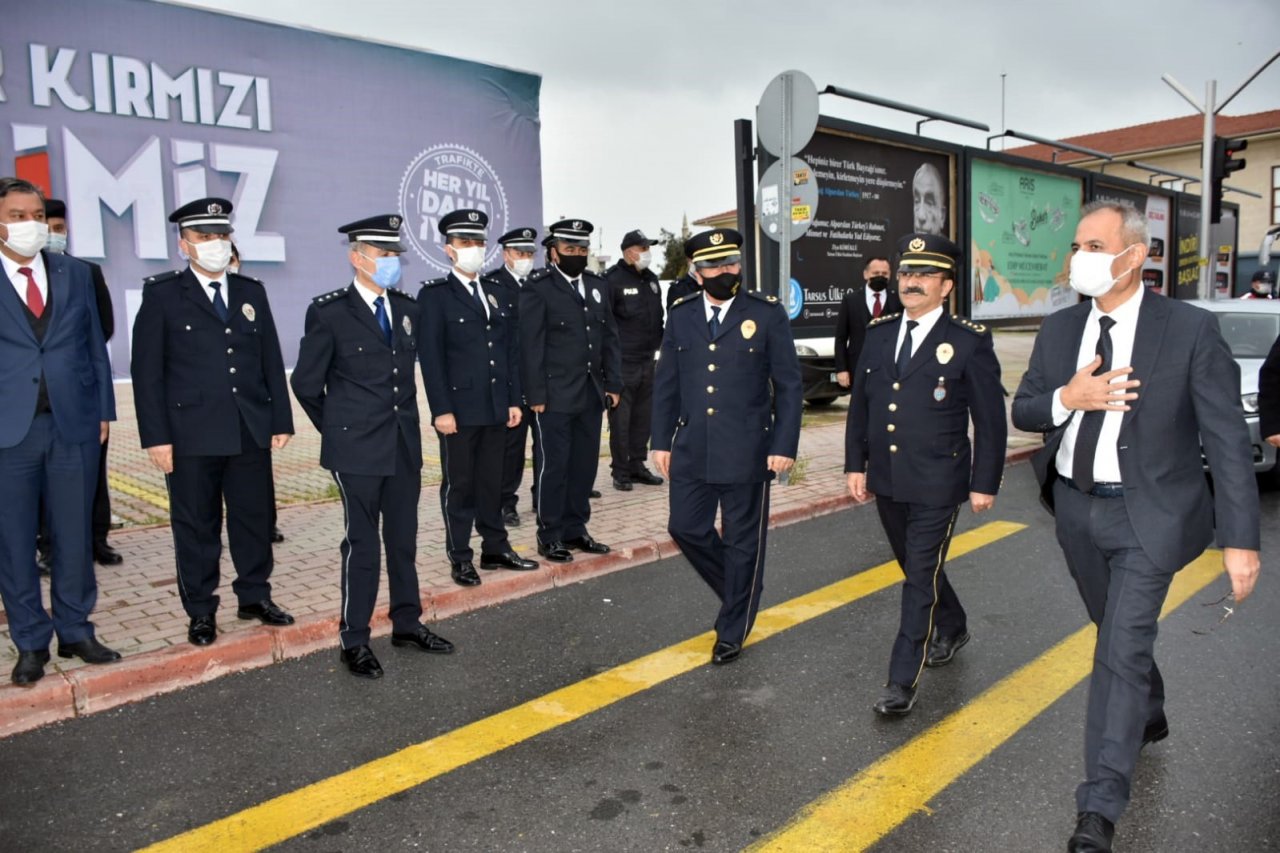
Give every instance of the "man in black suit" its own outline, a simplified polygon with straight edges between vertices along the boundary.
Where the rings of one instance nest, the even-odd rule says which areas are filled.
[[[401,276],[400,215],[388,214],[363,219],[338,228],[349,240],[348,261],[356,272],[352,284],[315,298],[307,311],[303,336],[291,384],[298,401],[322,436],[320,464],[331,471],[343,501],[345,534],[340,546],[341,564],[340,659],[354,676],[373,679],[383,676],[382,666],[370,648],[370,624],[376,600],[380,573],[379,522],[386,551],[393,647],[412,647],[435,655],[453,652],[453,645],[421,624],[422,605],[415,563],[422,460],[420,423],[414,374],[421,334],[421,312],[416,300],[396,288]]]
[[[1260,369],[1258,387],[1258,405],[1260,417],[1260,430],[1262,438],[1273,446],[1280,449],[1280,337],[1277,337]]]
[[[131,370],[140,439],[153,464],[166,474],[180,598],[190,619],[187,639],[196,646],[215,642],[224,500],[227,508],[226,528],[236,579],[232,585],[238,601],[238,619],[256,619],[269,626],[287,626],[295,620],[271,600],[272,449],[283,449],[294,430],[280,346],[266,293],[259,280],[226,272],[231,259],[231,202],[220,198],[204,198],[179,207],[168,219],[178,226],[180,250],[189,258],[188,268],[148,278],[133,329]]]
[[[454,269],[446,277],[424,283],[417,297],[422,316],[420,360],[427,397],[440,445],[442,468],[440,499],[444,516],[447,553],[454,582],[465,587],[479,585],[470,540],[473,526],[482,537],[481,568],[525,571],[537,568],[537,563],[521,558],[512,550],[502,518],[501,492],[507,432],[522,421],[518,354],[517,293],[501,285],[487,285],[478,278],[485,256],[487,215],[481,210],[457,209],[439,219],[438,227]]]
[[[609,284],[586,269],[592,224],[584,220],[564,220],[551,225],[550,268],[532,277],[522,291],[519,304],[523,386],[526,401],[535,415],[536,439],[542,446],[541,464],[535,474],[537,482],[538,553],[554,562],[572,562],[571,549],[598,554],[607,553],[610,547],[591,538],[586,527],[590,514],[589,497],[598,467],[601,420],[605,408],[617,405],[621,388],[619,341],[604,298]]]
[[[0,385],[0,574],[0,592],[12,641],[20,654],[10,678],[18,686],[30,686],[43,677],[51,638],[57,634],[59,657],[77,656],[89,664],[118,661],[121,655],[98,642],[90,616],[98,598],[91,549],[91,506],[100,450],[116,413],[109,361],[97,312],[90,268],[78,259],[43,251],[48,238],[43,195],[36,186],[22,179],[0,177],[0,263],[5,281],[0,284],[0,359],[8,379]],[[51,614],[45,610],[35,556],[41,499],[47,507],[52,539]]]
[[[956,517],[966,499],[976,514],[992,508],[1000,484],[1006,451],[1007,429],[1000,369],[990,332],[984,326],[948,314],[944,308],[962,264],[960,248],[947,238],[919,232],[899,240],[898,284],[905,312],[872,319],[856,369],[847,423],[845,469],[851,494],[859,502],[874,496],[883,528],[904,575],[898,632],[892,648],[888,681],[873,709],[883,716],[902,716],[912,711],[923,668],[945,666],[969,639],[966,613],[943,568]],[[967,432],[972,420],[974,437],[972,447]]]
[[[108,442],[104,440],[99,458],[98,477],[92,509],[92,546],[95,561],[103,565],[119,565],[124,559],[109,543],[107,538],[111,527],[111,512],[109,488],[106,474]],[[68,245],[67,212],[65,202],[57,199],[45,199],[46,221],[49,228],[48,252],[66,253]],[[109,342],[114,332],[114,318],[111,296],[100,265],[86,261],[92,272],[98,311],[104,339]],[[41,538],[45,541],[42,551],[48,552],[46,524],[42,524]],[[43,557],[47,566],[47,553]]]
[[[504,287],[511,295],[511,305],[516,312],[517,340],[518,336],[518,305],[520,292],[533,270],[537,231],[530,227],[513,228],[497,240],[502,247],[503,265],[483,277],[482,282],[486,287]],[[506,430],[501,497],[503,523],[507,529],[521,524],[518,509],[518,491],[524,476],[527,440],[533,418],[532,412],[521,399],[521,421]],[[534,442],[535,469],[541,448]]]
[[[1167,736],[1163,680],[1153,658],[1158,616],[1175,573],[1217,539],[1237,603],[1250,595],[1259,571],[1259,505],[1239,387],[1239,371],[1211,313],[1143,290],[1140,276],[1149,241],[1145,216],[1127,203],[1095,202],[1085,206],[1076,231],[1070,267],[1070,286],[1091,299],[1046,317],[1013,404],[1013,424],[1021,430],[1044,432],[1047,444],[1032,458],[1045,503],[1055,514],[1058,539],[1089,616],[1098,628],[1085,725],[1085,780],[1076,791],[1078,823],[1067,847],[1072,851],[1110,851],[1115,824],[1128,804],[1132,776],[1140,749]],[[1216,483],[1211,495],[1202,470],[1202,447]]]
[[[838,384],[845,389],[852,386],[852,371],[857,362],[866,336],[868,323],[881,316],[900,312],[902,308],[897,292],[890,284],[890,265],[887,258],[872,256],[867,260],[863,270],[864,284],[849,291],[842,300],[837,319],[834,352]]]

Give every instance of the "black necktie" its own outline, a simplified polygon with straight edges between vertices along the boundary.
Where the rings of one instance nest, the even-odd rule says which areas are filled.
[[[912,333],[919,323],[913,320],[906,320],[907,330],[898,353],[897,362],[897,373],[898,377],[902,377],[907,370],[912,354]]]
[[[220,291],[220,281],[212,281],[209,286],[214,290],[213,305],[215,311],[224,324],[228,318],[228,310],[226,302],[224,301]]]
[[[471,285],[473,296],[481,309],[482,313],[487,314],[482,296],[481,295],[479,287],[478,280],[472,280]]]
[[[585,305],[585,297],[581,288],[579,279],[572,279],[569,283],[572,290],[575,296],[580,303]]]
[[[1084,413],[1077,435],[1073,456],[1072,478],[1078,489],[1087,492],[1094,487],[1093,471],[1098,441],[1106,412],[1101,410],[1091,410]],[[1112,318],[1105,316],[1099,318],[1100,332],[1095,353],[1102,357],[1102,364],[1092,375],[1099,375],[1111,369],[1113,348],[1110,331],[1115,322]]]
[[[712,339],[714,340],[718,333],[720,326],[719,311],[720,313],[721,307],[712,305],[711,308],[712,316],[708,323],[709,332]]]
[[[374,299],[375,313],[375,318],[383,333],[386,343],[390,346],[392,343],[392,331],[388,315],[384,307],[384,296],[379,296]]]

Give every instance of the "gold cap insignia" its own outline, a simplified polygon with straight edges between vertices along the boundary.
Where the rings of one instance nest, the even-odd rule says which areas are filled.
[[[921,238],[918,237],[909,242],[908,249],[913,252],[919,252],[925,250],[925,241]]]
[[[936,357],[939,363],[945,365],[954,357],[954,346],[948,342],[944,342],[939,344],[936,350]]]
[[[751,339],[755,333],[757,328],[756,323],[752,320],[748,319],[743,322],[740,327],[744,339]]]
[[[721,233],[718,232],[711,235],[709,239],[710,243],[717,246],[724,242],[725,236]]]

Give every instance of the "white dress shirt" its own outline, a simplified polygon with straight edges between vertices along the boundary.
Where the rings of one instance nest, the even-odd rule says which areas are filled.
[[[1127,301],[1107,315],[1116,322],[1110,331],[1112,343],[1112,369],[1131,366],[1136,329],[1144,287],[1139,287]],[[1094,482],[1122,482],[1117,451],[1117,443],[1124,412],[1118,410],[1105,412],[1094,459]],[[1094,360],[1100,332],[1099,320],[1104,314],[1098,307],[1095,299],[1087,319],[1078,350],[1076,366],[1077,371]],[[1071,476],[1076,439],[1083,416],[1082,412],[1069,423],[1055,458],[1057,469],[1062,476]],[[1061,403],[1062,387],[1053,393],[1053,417],[1055,425],[1059,425],[1072,416],[1072,412]],[[1116,381],[1125,381],[1126,377],[1119,377]],[[1136,378],[1130,373],[1127,378]]]
[[[27,305],[27,295],[28,281],[25,275],[18,272],[19,268],[26,267],[30,268],[38,289],[41,295],[42,302],[46,307],[49,303],[48,296],[48,283],[47,274],[42,256],[38,253],[29,263],[20,264],[12,260],[6,255],[0,254],[5,272],[15,289],[22,304]]]
[[[911,352],[913,357],[918,351],[920,346],[942,315],[943,307],[939,305],[916,320],[918,324],[911,332],[912,336],[912,345]],[[904,313],[899,322],[899,328],[895,350],[895,359],[901,350],[907,331],[907,324],[910,318]]]
[[[864,287],[868,315],[875,319],[874,305],[877,293],[868,285]],[[888,288],[879,292],[882,313],[884,311],[887,300]]]
[[[712,318],[712,307],[719,308],[719,321],[722,325],[736,296],[729,299],[715,307],[706,296],[704,291],[704,312],[707,323],[709,324]]]
[[[455,277],[457,278],[468,298],[474,301],[476,297],[476,289],[478,289],[481,306],[487,318],[491,317],[489,306],[486,301],[486,295],[483,288],[480,284],[478,276],[469,278],[455,268],[452,271]]]
[[[570,278],[566,275],[556,266],[556,271],[561,277],[572,289],[576,291],[582,300],[586,302],[586,296],[585,291],[582,285],[581,278]]]
[[[229,308],[229,302],[227,284],[227,279],[225,271],[216,278],[210,278],[197,271],[195,267],[191,266],[191,270],[200,284],[207,298],[213,303],[215,295],[214,289],[211,287],[211,283],[215,281],[219,283],[219,291],[222,295],[224,303]]]
[[[376,318],[377,309],[373,302],[380,295],[368,287],[360,283],[358,279],[353,279],[356,291],[366,303],[370,310]],[[390,326],[394,330],[394,319],[391,306],[391,301],[385,289],[381,295],[383,298],[383,304],[388,320]]]

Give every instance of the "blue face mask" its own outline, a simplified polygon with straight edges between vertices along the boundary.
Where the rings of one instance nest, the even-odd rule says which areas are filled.
[[[401,264],[399,256],[385,256],[370,260],[375,260],[376,268],[371,277],[374,283],[384,289],[396,286],[401,278]]]

